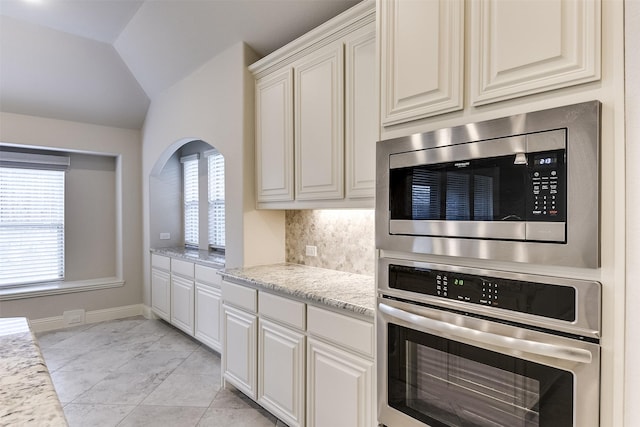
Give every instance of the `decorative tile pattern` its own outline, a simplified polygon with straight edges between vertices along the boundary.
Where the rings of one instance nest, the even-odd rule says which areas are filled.
[[[284,263],[270,265],[242,268],[221,270],[220,274],[225,278],[247,285],[267,289],[287,296],[291,296],[335,308],[351,311],[358,314],[373,318],[375,310],[375,285],[373,277],[321,268],[304,266],[299,264]]]
[[[286,262],[342,271],[370,276],[374,276],[375,261],[374,210],[289,210],[285,212],[286,228]],[[317,257],[306,256],[305,249],[307,245],[317,246]]]

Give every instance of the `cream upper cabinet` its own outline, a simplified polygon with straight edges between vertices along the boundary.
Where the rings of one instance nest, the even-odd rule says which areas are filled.
[[[306,57],[295,65],[294,89],[295,129],[294,136],[296,181],[296,199],[301,200],[326,199],[339,199],[344,197],[344,159],[343,114],[344,94],[343,89],[344,57],[342,43],[335,43]]]
[[[358,30],[349,36],[345,42],[345,183],[346,197],[350,199],[366,197],[373,197],[375,192],[375,145],[378,139],[377,129],[378,99],[376,88],[376,64],[375,60],[376,48],[375,28],[372,24]]]
[[[371,0],[360,3],[248,67],[256,79],[256,165],[257,207],[269,209],[372,208],[374,201],[375,175],[375,144],[379,138],[379,116],[376,63],[375,2]]]
[[[256,80],[256,160],[257,194],[258,202],[279,201],[290,201],[294,199],[293,133],[293,71],[291,67]]]
[[[380,15],[380,53],[382,86],[381,90],[382,124],[388,126],[439,114],[462,109],[463,105],[464,6],[463,0],[378,0]]]
[[[470,96],[472,105],[480,105],[600,79],[600,0],[521,0],[517,1],[495,0],[470,0],[470,25],[471,55]]]

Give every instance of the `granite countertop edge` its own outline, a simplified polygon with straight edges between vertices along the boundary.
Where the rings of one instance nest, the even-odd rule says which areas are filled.
[[[288,263],[277,264],[243,268],[223,269],[219,271],[220,275],[241,284],[273,291],[282,295],[287,296],[354,313],[372,320],[375,314],[375,281],[373,277],[339,271]],[[309,282],[313,282],[318,276],[326,275],[330,279],[322,284],[322,289],[318,289],[317,283],[310,284],[305,281],[307,271],[309,275]],[[350,289],[351,293],[342,297],[329,295],[340,295],[345,281],[351,284]],[[295,275],[295,284],[291,284],[287,274],[291,270]],[[280,275],[283,279],[270,280],[269,272]],[[267,276],[263,279],[254,276],[263,273]]]
[[[13,425],[66,426],[67,422],[63,410],[35,336],[32,331],[26,318],[2,318],[0,322],[0,385],[0,425]]]
[[[217,269],[221,269],[225,267],[225,256],[213,254],[206,250],[190,249],[182,247],[169,247],[167,248],[151,248],[150,253],[154,254],[196,263],[206,266],[212,267]]]

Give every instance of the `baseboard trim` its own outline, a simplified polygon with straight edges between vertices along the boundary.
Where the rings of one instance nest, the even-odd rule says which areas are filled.
[[[133,304],[135,305],[123,306],[85,312],[85,323],[66,324],[63,315],[38,319],[30,319],[30,325],[35,332],[41,332],[72,327],[99,322],[141,315],[147,318],[154,318],[147,315],[151,312],[150,308],[143,304]]]

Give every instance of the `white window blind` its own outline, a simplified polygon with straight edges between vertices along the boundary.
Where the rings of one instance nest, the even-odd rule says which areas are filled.
[[[46,170],[0,166],[0,287],[4,286],[19,285],[64,279],[64,200],[65,172],[61,170]]]
[[[198,223],[199,219],[198,210],[199,212],[198,183],[198,155],[194,156],[189,156],[181,158],[183,165],[183,183],[184,213],[184,237],[186,246],[198,247],[199,241],[199,228]]]
[[[209,228],[209,234],[208,238],[210,247],[221,249],[225,248],[225,202],[224,159],[223,155],[213,149],[208,155],[208,204],[209,210],[208,214]]]

